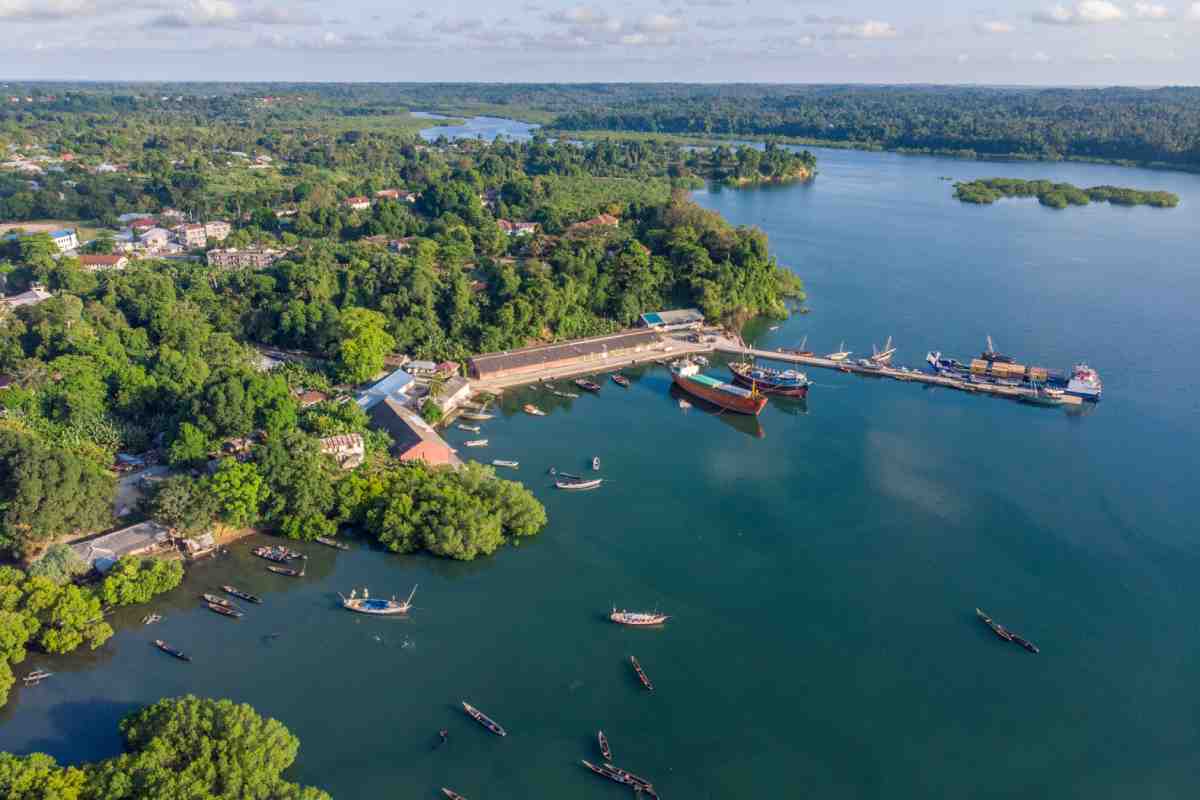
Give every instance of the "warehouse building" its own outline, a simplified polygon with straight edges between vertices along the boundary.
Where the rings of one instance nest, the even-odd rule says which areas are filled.
[[[556,344],[539,345],[515,350],[476,356],[468,361],[469,376],[478,379],[492,379],[537,372],[546,369],[577,366],[585,368],[594,362],[602,365],[610,359],[630,356],[657,345],[660,340],[655,330],[636,330]]]

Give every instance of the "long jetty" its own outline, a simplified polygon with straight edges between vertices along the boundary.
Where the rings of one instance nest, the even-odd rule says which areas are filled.
[[[970,393],[977,393],[1016,399],[1035,396],[1035,390],[1026,387],[974,382],[913,370],[904,370],[889,366],[869,368],[848,360],[836,361],[825,357],[802,355],[780,351],[762,350],[744,347],[727,340],[719,340],[714,349],[719,352],[741,356],[835,370],[853,374],[940,386]],[[1082,398],[1072,395],[1064,395],[1059,402],[1063,405],[1082,405]]]

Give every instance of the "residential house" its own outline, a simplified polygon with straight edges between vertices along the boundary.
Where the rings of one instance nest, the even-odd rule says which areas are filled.
[[[166,229],[155,227],[144,231],[140,234],[139,239],[140,243],[150,252],[156,252],[165,249],[170,241],[171,235]]]
[[[200,224],[184,224],[178,226],[173,229],[178,242],[185,247],[189,249],[195,249],[204,247],[207,242],[207,237],[205,225]]]
[[[410,248],[417,237],[411,236],[389,241],[389,247],[393,252],[400,253]]]
[[[471,388],[466,378],[455,376],[449,379],[442,385],[436,397],[431,396],[430,400],[444,414],[456,409],[470,398]]]
[[[112,255],[98,254],[85,254],[78,257],[81,267],[86,271],[92,272],[124,269],[129,263],[127,256],[116,254]]]
[[[379,199],[393,200],[402,202],[415,203],[417,197],[416,193],[409,191],[392,188],[376,191],[374,196]]]
[[[607,213],[603,213],[595,217],[572,225],[567,229],[571,232],[585,232],[593,229],[605,227],[615,227],[619,225],[620,221],[618,217]]]
[[[123,556],[142,555],[164,548],[170,544],[171,536],[169,529],[157,522],[147,521],[97,537],[70,545],[72,549],[93,569],[102,573],[107,572]]]
[[[402,403],[406,401],[408,393],[414,382],[414,378],[402,368],[396,370],[361,393],[356,400],[357,405],[365,410],[369,410],[383,401],[389,399]]]
[[[206,222],[204,226],[206,237],[210,241],[220,242],[227,238],[231,231],[231,224],[225,221],[218,220]]]
[[[130,221],[128,227],[136,234],[141,234],[148,230],[158,227],[157,221],[151,217],[139,217]]]
[[[50,292],[46,291],[44,286],[37,283],[25,292],[0,298],[0,312],[7,312],[19,307],[35,305],[53,296]]]
[[[394,443],[390,452],[401,461],[424,461],[431,465],[447,465],[458,466],[461,462],[449,446],[432,427],[418,415],[394,399],[389,398],[371,408],[371,425],[389,433]]]
[[[413,376],[430,377],[436,374],[438,370],[438,366],[435,362],[423,360],[415,360],[408,363],[402,368]]]
[[[437,364],[435,371],[436,375],[448,378],[453,377],[458,375],[460,371],[460,366],[457,362],[451,361],[445,361]]]
[[[500,228],[506,235],[510,236],[531,235],[536,231],[537,223],[529,222],[514,222],[502,219],[496,222]]]
[[[301,409],[308,408],[323,402],[329,399],[325,393],[313,390],[306,390],[295,394],[298,404]]]
[[[369,209],[371,206],[371,201],[369,198],[361,196],[354,196],[347,198],[344,202],[345,206],[353,210],[359,211]]]
[[[210,250],[206,253],[208,265],[224,269],[244,268],[261,269],[268,267],[284,255],[284,251],[258,248],[244,249],[230,248]]]
[[[160,215],[162,219],[171,221],[182,222],[186,219],[186,214],[176,209],[168,208],[163,211]]]
[[[75,229],[62,229],[50,232],[50,237],[58,249],[60,253],[70,252],[78,248],[79,243]]]
[[[640,324],[645,327],[662,331],[677,330],[698,327],[704,323],[704,316],[699,310],[693,308],[646,313],[641,315]]]
[[[332,456],[342,469],[347,470],[352,469],[362,464],[365,458],[365,447],[363,438],[360,434],[354,433],[323,438],[319,440],[321,453]]]

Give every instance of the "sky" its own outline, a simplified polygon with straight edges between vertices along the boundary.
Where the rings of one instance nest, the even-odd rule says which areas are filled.
[[[955,3],[926,0],[616,0],[584,5],[556,0],[444,0],[439,3],[363,0],[0,0],[0,80],[465,81],[579,82],[590,81],[945,83],[1061,85],[1151,85],[1200,83],[1200,0],[961,0]]]

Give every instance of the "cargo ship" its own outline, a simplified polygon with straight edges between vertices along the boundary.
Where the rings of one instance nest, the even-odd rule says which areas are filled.
[[[933,373],[960,381],[1001,386],[1032,388],[1039,391],[1039,396],[1046,390],[1053,390],[1045,394],[1046,399],[1054,398],[1054,391],[1058,390],[1091,401],[1098,401],[1102,394],[1102,383],[1097,371],[1083,363],[1074,365],[1069,376],[1043,367],[1029,366],[1017,363],[1012,357],[995,352],[989,339],[989,348],[967,364],[945,356],[936,351],[927,353],[926,361]]]
[[[779,370],[763,367],[751,363],[743,362],[728,365],[735,384],[756,389],[764,393],[792,397],[805,398],[811,383],[806,374],[794,369]]]
[[[1097,401],[1101,398],[1102,390],[1102,383],[1097,371],[1082,363],[1074,366],[1071,376],[1067,383],[1066,392],[1089,400]]]
[[[767,402],[766,396],[756,389],[746,389],[699,373],[699,367],[691,361],[681,361],[671,365],[671,371],[674,384],[687,393],[732,412],[756,416],[762,411]]]

